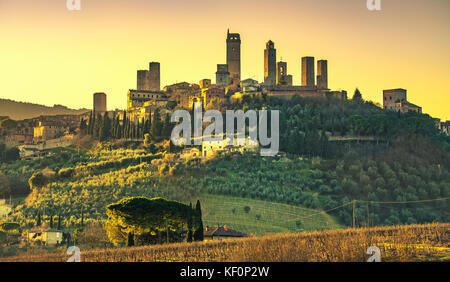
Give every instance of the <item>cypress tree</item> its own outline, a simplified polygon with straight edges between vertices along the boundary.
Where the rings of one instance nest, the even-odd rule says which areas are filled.
[[[170,120],[170,117],[168,113],[165,117],[163,127],[163,132],[162,134],[165,138],[170,137],[171,133],[172,127]]]
[[[122,138],[120,137],[121,135],[121,130],[119,116],[118,114],[115,119],[114,137],[114,138],[118,139]]]
[[[105,139],[109,138],[111,130],[111,121],[107,113],[105,113],[102,124],[101,125],[100,134],[99,139],[102,141],[107,140]]]
[[[146,119],[144,125],[144,135],[148,133],[150,133],[150,119]]]
[[[57,229],[60,230],[61,230],[61,212],[59,212],[58,216],[58,220]]]
[[[53,215],[50,215],[50,219],[49,224],[50,228],[53,228]]]
[[[81,227],[85,226],[84,225],[84,211],[82,207],[81,212]]]
[[[103,119],[101,114],[99,113],[96,118],[95,121],[93,132],[93,137],[98,138],[100,137],[103,125]]]
[[[88,127],[88,135],[92,135],[93,133],[93,126],[95,118],[95,116],[93,116],[93,112],[91,111],[90,113]]]
[[[38,212],[37,217],[36,226],[40,226],[41,224],[41,214],[39,209]]]
[[[156,109],[155,110],[152,117],[151,126],[151,132],[152,136],[156,137],[160,137],[161,135],[161,120],[160,116],[159,111],[160,110]]]
[[[194,232],[194,240],[197,241],[203,241],[204,238],[203,229],[202,217],[201,206],[199,199],[196,204],[195,213],[197,214],[195,215],[196,221],[196,225],[197,229]]]
[[[188,230],[186,236],[187,234],[186,241],[188,242],[192,242],[193,240],[192,223],[193,225],[193,214],[190,214],[190,215],[187,220],[187,228]],[[190,207],[192,211],[192,203],[190,203]]]
[[[123,135],[121,136],[125,138],[127,137],[126,133],[127,117],[126,111],[124,111],[123,115],[122,126],[122,130],[123,130],[121,135]]]
[[[134,245],[134,234],[131,232],[127,234],[127,247],[135,246]]]

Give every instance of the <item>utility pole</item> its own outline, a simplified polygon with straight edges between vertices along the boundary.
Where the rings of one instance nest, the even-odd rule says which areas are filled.
[[[355,206],[356,200],[353,200],[353,228],[355,228]]]
[[[370,217],[369,206],[369,202],[367,202],[367,226],[369,229],[370,225]]]

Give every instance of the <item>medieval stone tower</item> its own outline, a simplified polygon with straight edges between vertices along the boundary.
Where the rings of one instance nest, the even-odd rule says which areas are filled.
[[[137,73],[137,90],[150,91],[160,91],[160,63],[158,62],[150,62],[149,65],[149,70],[138,70]]]
[[[302,60],[302,85],[305,86],[314,86],[315,82],[314,57],[303,57]]]
[[[150,62],[149,67],[149,90],[156,91],[160,91],[160,63],[158,62]]]
[[[266,44],[266,48],[264,51],[264,83],[265,85],[274,86],[276,82],[276,49],[274,48],[274,44],[270,39]]]
[[[104,113],[107,111],[106,98],[106,94],[102,92],[98,92],[93,94],[93,109],[94,113]]]
[[[317,85],[318,89],[324,90],[328,89],[328,67],[327,60],[319,60],[317,63]]]
[[[137,90],[150,90],[149,81],[149,71],[147,70],[138,70],[137,73]]]
[[[239,33],[230,33],[228,29],[227,34],[227,41],[226,39],[227,47],[227,60],[228,70],[230,74],[230,79],[232,84],[239,84],[241,77],[241,41]]]

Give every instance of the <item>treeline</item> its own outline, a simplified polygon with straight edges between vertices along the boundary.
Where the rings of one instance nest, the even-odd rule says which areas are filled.
[[[203,241],[203,228],[201,208],[200,202],[198,200],[195,208],[175,201],[171,201],[161,198],[129,197],[131,198],[125,198],[116,203],[106,206],[108,218],[105,227],[110,241],[115,245],[126,243],[128,247],[136,245],[146,245],[166,242]]]
[[[251,109],[256,110],[264,109],[271,110],[280,110],[280,150],[285,152],[315,157],[315,156],[327,158],[332,157],[339,158],[353,150],[344,143],[329,144],[328,140],[330,136],[371,136],[377,144],[366,143],[361,145],[361,154],[366,154],[369,150],[375,154],[386,147],[377,143],[379,141],[389,142],[403,136],[417,136],[426,138],[440,146],[445,145],[448,139],[436,127],[434,121],[430,116],[413,112],[405,113],[386,111],[369,101],[364,101],[360,92],[356,90],[353,99],[343,100],[332,97],[305,98],[297,96],[287,99],[272,96],[260,95],[246,95],[240,100],[232,102],[228,101],[225,105],[225,108],[246,111]]]
[[[124,111],[122,120],[120,120],[120,116],[115,114],[111,119],[108,114],[95,113],[91,112],[88,120],[82,119],[80,123],[80,129],[83,134],[89,135],[101,141],[104,141],[114,139],[139,139],[143,140],[147,133],[151,140],[159,140],[169,138],[173,126],[170,121],[170,115],[161,115],[157,108],[151,115],[151,119],[144,119],[133,121],[128,117],[126,111]]]
[[[0,163],[4,163],[16,161],[16,160],[20,159],[19,151],[20,150],[16,147],[7,148],[7,147],[4,143],[0,143]]]
[[[142,163],[144,162],[149,163],[155,159],[162,158],[162,154],[161,153],[157,154],[149,154],[141,156],[123,157],[119,159],[115,160],[110,160],[90,163],[83,165],[78,165],[74,167],[63,168],[58,171],[58,176],[61,178],[70,178],[81,174],[86,175],[91,175],[98,174],[105,170],[117,169]]]

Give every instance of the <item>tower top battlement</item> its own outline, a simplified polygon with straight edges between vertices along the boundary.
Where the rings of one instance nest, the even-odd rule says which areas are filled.
[[[241,42],[240,38],[240,34],[238,33],[230,33],[229,28],[227,31],[227,42],[239,42],[239,43]]]
[[[266,43],[266,48],[269,49],[274,49],[274,42],[270,40]]]

